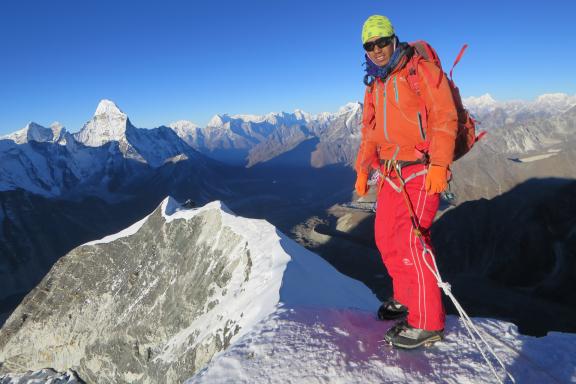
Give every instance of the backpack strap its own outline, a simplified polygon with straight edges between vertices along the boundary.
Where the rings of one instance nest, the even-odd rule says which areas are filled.
[[[414,54],[407,64],[408,72],[407,80],[411,88],[419,97],[421,126],[426,133],[427,126],[427,108],[421,95],[420,80],[417,70],[421,69],[429,84],[433,84],[435,88],[438,88],[442,80],[443,74],[441,63],[437,54],[431,46],[424,41],[420,40],[409,44],[414,48]],[[439,68],[438,78],[436,80],[428,68],[419,65],[421,60],[432,62]]]
[[[459,62],[464,54],[464,53],[468,46],[468,44],[464,44],[454,62],[450,71],[450,79],[452,82],[453,72],[453,71],[455,67]]]
[[[420,40],[409,44],[414,48],[414,54],[407,64],[408,73],[407,80],[410,87],[418,96],[419,101],[420,119],[419,123],[423,131],[427,133],[428,116],[427,109],[421,93],[420,82],[420,77],[417,70],[421,70],[422,74],[426,77],[428,84],[432,84],[436,89],[440,86],[444,73],[442,69],[441,61],[436,52],[427,42]],[[419,157],[426,157],[430,142],[429,135],[425,135],[425,142],[416,147],[416,151]],[[434,63],[439,69],[437,79],[425,65],[419,65],[422,60]],[[454,67],[462,57],[467,45],[465,45],[461,50],[451,70],[451,75]]]
[[[443,74],[441,61],[436,52],[427,42],[420,40],[409,44],[414,48],[415,52],[414,58],[416,58],[416,71],[418,68],[418,64],[420,60],[423,60],[434,63],[440,70],[439,74],[437,79],[435,79],[428,69],[424,66],[421,67],[425,76],[427,77],[428,82],[438,88],[442,80],[442,76]]]

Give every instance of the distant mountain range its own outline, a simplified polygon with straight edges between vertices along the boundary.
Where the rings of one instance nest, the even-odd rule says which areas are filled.
[[[53,124],[49,129],[30,122],[25,128],[10,135],[4,136],[0,141],[0,161],[3,165],[0,171],[0,190],[22,189],[47,197],[73,198],[90,195],[106,199],[117,191],[126,189],[152,170],[159,168],[163,165],[189,159],[199,171],[208,172],[208,164],[214,163],[200,154],[180,139],[174,131],[166,127],[151,129],[138,129],[133,126],[127,116],[117,108],[115,104],[105,99],[98,106],[95,114],[78,133],[72,134],[58,124]]]
[[[318,200],[345,201],[351,198],[353,187],[351,164],[354,160],[360,138],[362,107],[361,103],[349,103],[335,112],[312,115],[299,110],[292,113],[273,113],[262,116],[244,115],[217,115],[203,128],[186,120],[152,129],[135,128],[125,113],[110,100],[102,100],[91,119],[77,133],[70,133],[58,122],[46,127],[33,123],[18,131],[0,138],[0,251],[4,257],[0,262],[0,316],[40,280],[54,262],[66,252],[81,243],[121,228],[147,213],[168,194],[199,203],[236,196],[240,212],[258,212],[262,217],[277,209],[276,218],[307,218],[312,206],[319,207]],[[538,177],[576,179],[576,104],[574,95],[543,95],[533,102],[496,102],[488,96],[465,100],[472,111],[483,118],[481,127],[490,133],[469,154],[453,165],[454,177],[451,187],[456,196],[455,205],[467,201],[498,196],[530,178]],[[509,121],[501,126],[495,121]]]
[[[306,141],[315,139],[319,141],[311,152],[307,154],[300,165],[319,167],[337,163],[350,162],[355,154],[349,148],[359,143],[359,128],[361,121],[362,105],[356,102],[347,104],[334,113],[322,113],[314,116],[297,109],[294,113],[271,113],[263,116],[249,115],[215,115],[205,128],[201,128],[189,121],[179,121],[169,125],[173,130],[193,148],[208,156],[233,165],[253,166],[267,161],[293,149]]]
[[[489,93],[479,97],[471,97],[463,99],[465,105],[482,123],[483,129],[489,129],[524,121],[539,117],[548,117],[561,114],[576,106],[576,95],[569,95],[562,93],[555,93],[551,94],[544,94],[531,101],[522,100],[500,101],[496,101]]]
[[[514,116],[516,120],[502,125],[486,126],[482,124],[478,127],[487,131],[487,136],[467,156],[453,164],[454,178],[452,187],[460,202],[482,198],[492,198],[531,178],[548,178],[553,177],[571,179],[576,179],[576,106],[565,102],[574,98],[567,97],[550,97],[550,100],[559,100],[559,104],[549,103],[542,103],[531,113],[532,117],[526,118],[530,113],[525,110],[522,116],[508,111],[503,107],[498,107],[485,117],[487,121],[494,121],[494,115],[503,116],[507,115]],[[537,100],[549,100],[543,96]],[[545,105],[551,106],[544,110]]]
[[[319,139],[317,146],[300,162],[302,166],[324,166],[330,164],[351,162],[359,139],[358,132],[362,109],[359,103],[348,104],[335,113],[327,113],[311,116],[300,111],[291,114],[283,113],[260,116],[215,116],[205,128],[200,128],[190,122],[182,121],[152,129],[143,129],[134,127],[127,116],[110,100],[101,100],[94,115],[79,132],[71,134],[57,122],[48,128],[32,122],[23,129],[0,138],[0,161],[3,165],[0,171],[0,190],[22,189],[48,197],[72,197],[80,195],[92,195],[104,198],[112,189],[119,190],[136,180],[143,170],[157,169],[168,163],[191,159],[195,167],[204,167],[215,162],[210,159],[238,166],[251,166],[268,161],[295,148],[308,140]]]
[[[273,165],[322,167],[332,164],[352,164],[360,139],[362,108],[361,103],[349,103],[334,113],[309,114],[300,110],[290,113],[271,113],[263,116],[249,115],[215,115],[204,128],[183,120],[153,129],[135,128],[127,116],[110,100],[101,100],[93,117],[76,133],[70,133],[57,122],[47,128],[32,122],[23,129],[0,138],[0,190],[22,189],[48,197],[90,195],[105,197],[112,190],[119,190],[134,182],[143,169],[157,169],[167,163],[189,159],[198,167],[209,168],[210,159],[231,165],[252,167],[265,164],[275,159]],[[543,151],[551,158],[566,149],[562,144],[574,138],[574,111],[570,112],[576,105],[576,97],[563,94],[540,95],[535,101],[519,101],[497,102],[489,95],[465,99],[465,103],[481,122],[478,128],[488,130],[490,134],[485,146],[494,152],[519,157],[537,151]]]

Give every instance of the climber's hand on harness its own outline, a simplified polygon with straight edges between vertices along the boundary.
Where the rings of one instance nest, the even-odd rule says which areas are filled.
[[[368,191],[368,187],[367,183],[368,179],[368,174],[363,173],[359,173],[358,172],[356,181],[355,186],[356,193],[360,196],[365,196]]]
[[[448,188],[448,184],[447,179],[448,175],[447,168],[443,166],[435,165],[431,164],[428,169],[428,171],[425,182],[426,188],[426,192],[430,195],[443,192]]]

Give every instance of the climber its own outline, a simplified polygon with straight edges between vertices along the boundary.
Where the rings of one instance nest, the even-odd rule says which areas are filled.
[[[393,283],[393,296],[377,310],[380,320],[399,320],[385,335],[385,340],[399,348],[414,348],[441,340],[444,336],[445,313],[437,280],[422,258],[424,246],[432,249],[429,230],[439,206],[440,194],[447,189],[449,166],[454,159],[455,141],[458,125],[458,115],[449,82],[441,68],[431,61],[422,59],[412,45],[400,41],[389,19],[379,15],[372,15],[363,25],[362,40],[366,60],[365,91],[361,141],[355,166],[357,177],[355,188],[358,195],[363,196],[368,192],[367,181],[372,171],[380,172],[377,195],[377,206],[374,231],[377,247]]]

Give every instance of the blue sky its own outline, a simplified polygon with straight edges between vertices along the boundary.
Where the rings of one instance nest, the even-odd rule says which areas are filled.
[[[362,23],[371,14],[386,14],[392,21],[401,40],[427,39],[437,50],[447,71],[463,43],[471,45],[455,72],[455,78],[464,96],[478,96],[488,92],[498,99],[531,99],[543,93],[558,92],[576,94],[576,27],[573,20],[576,9],[576,2],[552,0],[535,4],[519,1],[314,1],[310,0],[240,1],[157,1],[3,0],[0,4],[0,134],[13,132],[32,120],[46,126],[57,119],[74,133],[91,117],[100,99],[107,98],[116,102],[138,127],[153,127],[180,119],[187,119],[203,126],[216,113],[260,114],[275,111],[292,111],[298,108],[310,112],[335,111],[348,101],[361,100],[363,92],[362,77],[363,52],[360,37]]]

